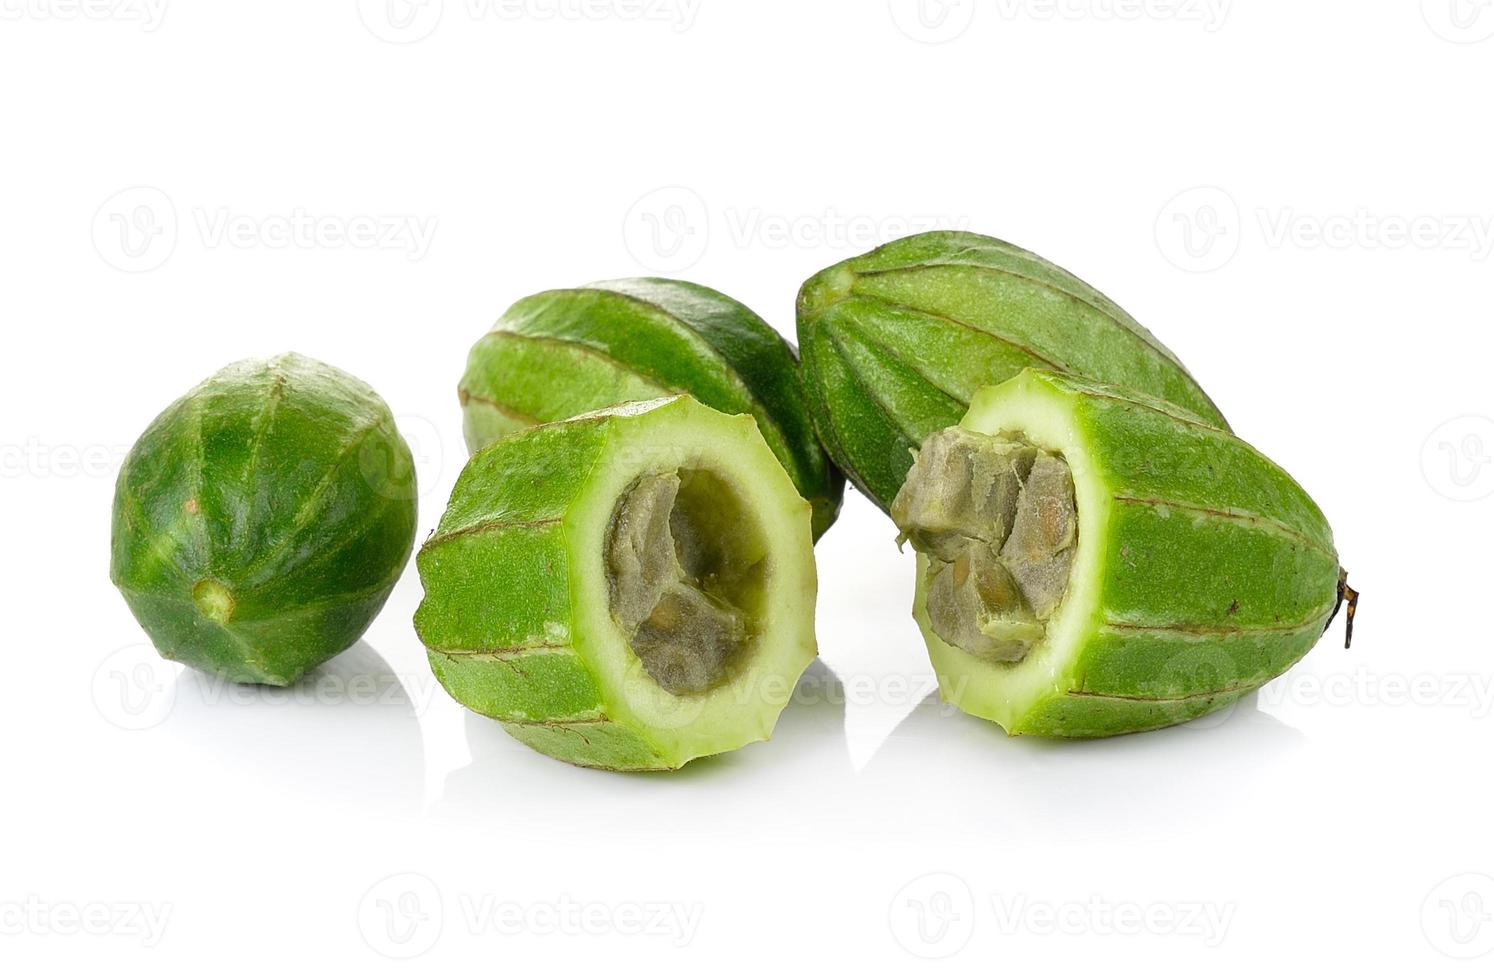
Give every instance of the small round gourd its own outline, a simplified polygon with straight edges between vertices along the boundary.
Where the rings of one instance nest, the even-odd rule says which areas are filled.
[[[113,508],[111,577],[162,656],[235,681],[285,686],[357,641],[384,604],[412,551],[416,522],[415,476],[411,454],[383,400],[368,385],[328,365],[292,353],[232,364],[188,392],[154,420],[130,451],[119,474]]]

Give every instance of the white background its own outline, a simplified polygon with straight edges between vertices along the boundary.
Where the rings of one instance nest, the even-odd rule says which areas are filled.
[[[1494,963],[1490,748],[1494,741],[1487,560],[1494,507],[1494,399],[1489,380],[1494,221],[1488,96],[1494,84],[1494,6],[1474,0],[927,2],[764,0],[294,2],[0,0],[0,316],[7,344],[0,398],[6,648],[0,731],[0,968],[7,976],[410,975],[436,969],[501,976],[895,975],[928,964],[950,975],[1252,976],[1319,971],[1483,977]],[[855,494],[819,551],[821,653],[772,741],[665,776],[627,777],[577,770],[535,754],[453,703],[431,679],[409,621],[420,595],[413,565],[364,643],[288,694],[229,688],[157,661],[107,577],[110,497],[118,459],[159,409],[227,361],[294,349],[362,376],[389,400],[421,459],[421,532],[433,527],[464,457],[455,389],[467,349],[509,303],[528,292],[628,274],[682,274],[738,296],[790,335],[795,288],[813,271],[906,232],[964,226],[1036,249],[1110,293],[1184,358],[1239,431],[1294,473],[1326,510],[1364,601],[1352,652],[1334,634],[1290,673],[1229,714],[1176,730],[1078,745],[1008,739],[994,726],[939,708],[909,608],[912,559],[893,548],[891,525]]]

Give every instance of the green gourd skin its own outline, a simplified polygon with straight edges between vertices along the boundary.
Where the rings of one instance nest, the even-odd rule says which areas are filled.
[[[154,420],[127,455],[117,481],[113,510],[111,578],[163,657],[239,682],[285,686],[357,641],[381,609],[411,554],[416,524],[416,492],[413,460],[386,404],[368,385],[326,364],[293,353],[232,364],[191,390]]]
[[[800,674],[815,657],[814,616],[816,581],[809,506],[783,472],[750,415],[725,416],[683,395],[622,405],[571,419],[524,429],[481,450],[464,467],[437,530],[422,546],[416,559],[425,593],[414,622],[437,678],[458,702],[501,723],[514,738],[547,755],[583,767],[625,771],[675,769],[696,757],[724,752],[768,737]],[[652,681],[616,626],[603,555],[618,501],[640,476],[681,467],[706,470],[720,477],[742,504],[743,520],[724,522],[718,533],[733,535],[752,524],[751,562],[768,576],[751,614],[758,637],[751,658],[730,683],[700,696],[673,697]]]
[[[1034,254],[999,240],[967,232],[941,231],[910,236],[824,270],[803,284],[797,303],[797,325],[805,387],[817,431],[833,460],[885,512],[905,479],[913,453],[930,433],[957,423],[977,388],[1002,382],[1028,367],[1083,376],[1129,387],[1175,404],[1225,429],[1224,418],[1176,357],[1116,304],[1073,275]]]
[[[961,426],[985,434],[1017,433],[1048,451],[1061,453],[1072,469],[1078,507],[1078,549],[1063,604],[1049,623],[1046,643],[1017,665],[985,662],[943,642],[931,627],[926,611],[922,555],[915,609],[946,699],[970,713],[999,722],[1009,733],[1064,737],[1096,737],[1153,729],[1190,720],[1232,703],[1288,669],[1316,644],[1337,607],[1341,569],[1330,527],[1317,505],[1289,475],[1257,450],[1208,420],[1140,393],[1075,378],[1027,370],[1011,381],[976,392]]]
[[[468,446],[474,452],[505,434],[621,403],[686,393],[722,413],[754,415],[766,441],[802,495],[813,507],[816,539],[833,523],[841,505],[845,481],[821,449],[808,413],[794,350],[774,329],[744,305],[712,289],[683,281],[643,278],[597,283],[583,288],[546,291],[517,301],[472,349],[459,391]]]

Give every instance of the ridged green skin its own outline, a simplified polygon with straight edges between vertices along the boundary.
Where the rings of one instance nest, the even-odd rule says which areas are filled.
[[[833,523],[843,498],[844,480],[820,447],[806,407],[793,349],[775,330],[748,308],[719,292],[689,282],[641,278],[598,283],[582,288],[547,291],[518,301],[472,349],[460,389],[468,448],[474,451],[502,436],[539,423],[557,421],[619,403],[685,393],[727,414],[749,413],[757,419],[762,434],[804,498],[813,505],[816,539]]]
[[[1078,507],[1078,549],[1068,591],[1043,643],[1019,665],[987,664],[943,643],[930,627],[923,610],[923,557],[914,612],[923,630],[945,699],[976,715],[998,721],[1009,733],[1091,738],[1147,730],[1187,721],[1233,702],[1289,668],[1317,642],[1336,606],[1340,569],[1331,531],[1320,509],[1289,475],[1247,443],[1184,410],[1135,392],[1029,369],[1007,383],[976,392],[962,426],[982,433],[1018,432],[1045,449],[1062,452],[1072,469]]]
[[[356,642],[382,607],[411,554],[416,523],[414,462],[386,404],[364,383],[328,365],[292,353],[264,361],[244,361],[228,366],[181,397],[153,421],[128,454],[118,478],[113,508],[111,577],[162,656],[240,682],[285,685]]]
[[[797,325],[805,387],[816,427],[827,451],[849,478],[886,511],[908,473],[912,453],[930,433],[957,423],[977,388],[1002,382],[1028,367],[1080,375],[1132,388],[1167,400],[1227,429],[1223,417],[1175,356],[1115,303],[1073,275],[1034,254],[993,238],[965,232],[941,231],[910,236],[824,270],[805,283],[798,296]]]
[[[808,503],[801,498],[762,438],[752,415],[725,416],[683,395],[623,406],[522,430],[475,453],[459,478],[437,530],[422,546],[416,560],[426,594],[414,620],[436,676],[457,701],[502,723],[510,734],[543,753],[576,765],[613,770],[675,769],[697,756],[724,752],[768,737],[799,676],[816,655],[813,622],[816,583]],[[727,687],[699,696],[673,698],[651,681],[611,617],[603,560],[605,534],[618,499],[639,475],[679,466],[708,469],[734,488],[765,532],[770,579],[759,642],[746,672]]]

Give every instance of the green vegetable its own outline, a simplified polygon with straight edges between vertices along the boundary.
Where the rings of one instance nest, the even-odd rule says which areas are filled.
[[[833,523],[841,503],[845,481],[825,456],[808,417],[793,348],[753,311],[719,292],[691,283],[663,279],[630,279],[539,293],[516,302],[472,349],[460,389],[467,443],[473,452],[508,433],[625,402],[685,393],[726,414],[753,414],[768,445],[813,510],[816,539]]]
[[[1074,276],[1031,253],[992,238],[961,232],[930,232],[903,239],[822,271],[804,284],[798,297],[798,330],[806,389],[816,427],[829,454],[853,482],[886,511],[902,484],[915,451],[929,434],[958,422],[977,388],[1006,380],[1027,367],[1071,373],[1129,387],[1164,399],[1227,429],[1222,416],[1175,356],[1116,304]]]
[[[816,582],[809,505],[798,495],[750,415],[727,416],[682,395],[609,409],[520,431],[474,454],[459,478],[445,515],[416,558],[426,593],[414,620],[437,678],[460,703],[501,722],[510,734],[547,755],[582,766],[619,770],[674,769],[699,756],[725,752],[768,737],[800,674],[815,656],[814,613]]]
[[[1346,593],[1332,534],[1319,508],[1290,476],[1246,443],[1187,410],[1130,390],[1026,369],[1011,381],[977,391],[961,424],[928,438],[892,507],[892,516],[919,553],[915,611],[946,699],[972,714],[996,721],[1010,733],[1088,738],[1145,730],[1186,721],[1233,702],[1289,668],[1315,644]]]
[[[411,455],[385,403],[365,384],[334,368],[294,353],[267,360],[234,363],[194,388],[155,419],[129,452],[119,476],[114,500],[111,577],[162,656],[237,681],[285,686],[358,640],[385,602],[412,551],[416,520],[415,477]]]

